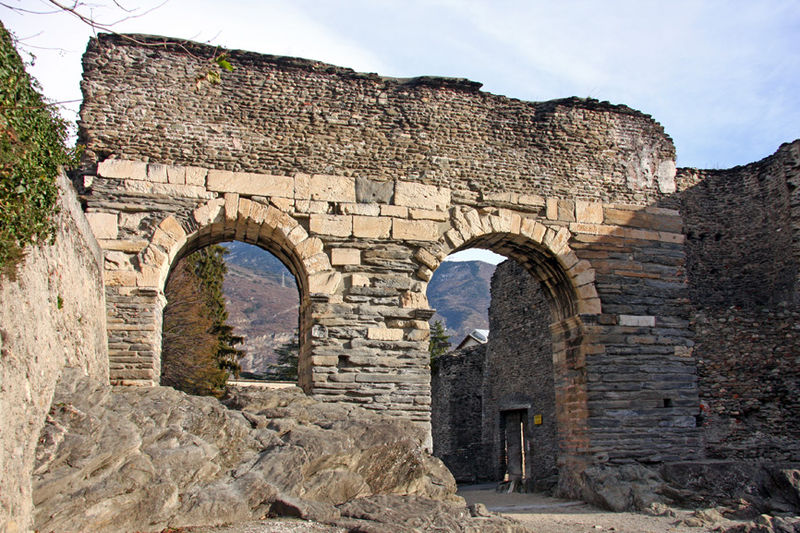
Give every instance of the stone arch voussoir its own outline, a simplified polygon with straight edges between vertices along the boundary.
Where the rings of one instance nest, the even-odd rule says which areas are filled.
[[[473,246],[480,246],[491,248],[495,245],[499,245],[498,251],[503,252],[502,242],[506,242],[526,245],[556,260],[570,286],[574,298],[577,314],[586,315],[594,315],[602,313],[602,307],[595,285],[595,271],[589,260],[579,258],[569,245],[573,235],[567,227],[542,221],[537,217],[527,216],[507,209],[460,207],[451,208],[450,227],[434,245],[419,250],[415,255],[416,259],[433,271],[448,254]]]
[[[334,294],[341,289],[341,275],[332,267],[328,256],[323,249],[323,243],[319,238],[312,236],[291,216],[274,206],[234,195],[213,199],[195,208],[190,217],[182,223],[173,214],[164,218],[154,231],[147,245],[139,254],[140,269],[137,279],[137,285],[155,288],[162,291],[172,266],[177,258],[205,245],[227,240],[237,240],[265,248],[283,260],[295,276],[302,296]]]

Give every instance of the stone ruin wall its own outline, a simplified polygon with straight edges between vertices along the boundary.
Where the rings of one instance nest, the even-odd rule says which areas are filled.
[[[65,366],[75,367],[94,379],[108,380],[108,359],[102,273],[102,253],[87,223],[71,185],[64,175],[58,177],[60,213],[56,216],[57,232],[54,243],[28,247],[24,260],[18,268],[16,279],[3,278],[0,284],[0,426],[0,531],[27,531],[32,525],[31,479],[37,445],[57,382]]]
[[[477,345],[451,352],[440,357],[432,369],[431,400],[433,454],[444,462],[458,483],[475,483],[480,481],[495,480],[487,471],[489,453],[483,441],[482,428],[485,366],[487,345]]]
[[[699,378],[702,425],[706,454],[712,458],[800,460],[800,282],[800,142],[783,145],[774,155],[759,162],[727,170],[681,169],[678,174],[680,194],[676,196],[685,219],[688,281],[693,307],[693,322],[697,344],[694,349]]]
[[[557,460],[559,456],[559,436],[557,432],[557,409],[565,409],[564,405],[556,405],[556,387],[553,354],[553,337],[549,327],[553,323],[551,311],[540,282],[512,260],[499,264],[491,281],[492,299],[489,310],[490,334],[487,350],[487,383],[483,408],[483,434],[487,449],[495,459],[502,457],[501,412],[512,409],[524,409],[528,412],[525,424],[525,438],[529,446],[526,452],[526,475],[531,489],[540,490],[553,488],[557,480]],[[489,472],[493,479],[503,479],[502,465],[496,462],[490,465]],[[542,415],[542,424],[535,424],[535,415]]]
[[[143,46],[121,37],[103,35],[91,41],[84,57],[84,96],[79,135],[87,147],[82,175],[76,179],[89,218],[104,250],[112,381],[149,384],[157,381],[163,284],[175,259],[201,246],[232,238],[256,244],[277,254],[297,276],[301,294],[301,382],[308,392],[330,401],[346,401],[429,425],[430,380],[427,352],[429,307],[424,292],[433,271],[450,251],[479,245],[513,257],[542,280],[552,298],[553,344],[566,429],[563,446],[576,461],[650,459],[695,455],[696,376],[691,358],[681,224],[678,211],[664,204],[675,190],[673,143],[650,117],[624,107],[578,98],[534,104],[480,92],[474,82],[438,78],[390,79],[314,62],[233,51],[229,57],[236,70],[223,73],[221,85],[195,84],[215,49],[197,44]],[[671,409],[660,407],[666,397],[675,400]]]

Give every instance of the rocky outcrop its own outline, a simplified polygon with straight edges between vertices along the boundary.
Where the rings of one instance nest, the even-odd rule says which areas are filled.
[[[142,531],[196,525],[214,525],[258,519],[268,516],[294,516],[326,523],[367,521],[407,523],[409,530],[429,522],[453,531],[463,531],[470,519],[500,526],[497,531],[510,530],[512,523],[499,518],[470,518],[447,468],[423,449],[424,430],[409,422],[386,418],[353,406],[317,402],[296,389],[235,391],[225,406],[214,398],[192,397],[169,388],[111,388],[86,378],[79,371],[69,370],[59,384],[38,449],[34,478],[35,528],[44,531]],[[379,524],[361,530],[380,530]]]

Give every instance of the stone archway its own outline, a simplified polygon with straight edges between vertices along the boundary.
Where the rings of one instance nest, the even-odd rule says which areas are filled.
[[[430,426],[430,396],[427,344],[430,312],[424,289],[437,265],[451,251],[467,245],[505,246],[547,285],[556,322],[553,329],[570,381],[563,386],[569,417],[588,420],[564,438],[576,457],[598,462],[653,461],[692,456],[700,448],[693,420],[699,406],[692,348],[681,217],[669,195],[675,191],[674,145],[658,123],[638,111],[593,100],[569,99],[541,103],[523,102],[481,92],[477,83],[442,78],[392,79],[313,62],[232,51],[229,59],[241,67],[226,75],[225,88],[146,84],[141,81],[178,70],[196,71],[215,50],[196,43],[154,48],[114,35],[92,40],[87,50],[80,138],[86,143],[85,166],[77,178],[88,219],[104,251],[111,373],[116,384],[153,384],[164,279],[169,266],[185,244],[221,239],[213,233],[196,236],[205,226],[233,230],[232,238],[253,239],[264,229],[263,245],[277,248],[296,272],[306,301],[307,392],[327,401],[351,403]]]
[[[291,217],[274,206],[232,195],[223,198],[211,200],[193,210],[190,217],[180,221],[173,216],[166,217],[156,228],[146,246],[138,254],[138,270],[135,277],[136,289],[125,291],[136,298],[151,303],[149,313],[138,316],[123,313],[121,321],[115,321],[114,331],[125,332],[125,324],[130,326],[128,332],[143,331],[140,320],[150,318],[157,324],[161,324],[161,313],[165,304],[163,292],[170,271],[179,259],[203,247],[225,241],[237,240],[259,246],[272,253],[284,263],[296,279],[300,293],[299,327],[300,351],[298,374],[298,384],[306,390],[310,388],[312,367],[308,340],[312,332],[313,325],[309,310],[311,296],[324,297],[338,291],[342,276],[332,268],[320,239],[311,236]],[[140,342],[128,345],[129,351],[123,358],[119,352],[112,353],[110,363],[117,373],[111,375],[112,382],[125,383],[133,370],[138,370],[143,385],[148,379],[157,384],[160,372],[160,328],[150,329],[148,337],[140,337]]]
[[[587,401],[587,354],[600,353],[605,349],[586,324],[591,324],[602,311],[595,284],[595,273],[589,261],[579,259],[569,244],[572,235],[568,228],[549,221],[507,210],[493,208],[477,209],[456,207],[451,210],[451,227],[435,245],[418,251],[415,257],[425,261],[425,267],[433,271],[448,254],[470,248],[484,248],[505,256],[517,262],[541,284],[550,309],[551,322],[550,326],[555,395],[556,435],[558,446],[558,461],[562,476],[569,477],[579,472],[588,461],[589,437],[589,411]],[[482,425],[482,458],[474,457],[475,463],[483,465],[488,456],[495,457],[502,455],[499,445],[500,411],[512,407],[493,403],[491,398],[499,396],[498,386],[491,377],[495,371],[485,367],[480,394],[484,406],[481,419],[474,422]],[[491,467],[484,465],[487,474]]]

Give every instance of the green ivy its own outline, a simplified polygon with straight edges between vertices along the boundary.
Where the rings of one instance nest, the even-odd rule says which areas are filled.
[[[39,242],[52,241],[55,235],[54,215],[58,212],[58,192],[56,177],[60,167],[70,167],[77,164],[78,150],[66,147],[67,123],[59,117],[54,107],[46,104],[38,90],[39,86],[27,73],[7,30],[0,23],[0,275],[14,276],[17,264],[22,257],[25,246]]]

